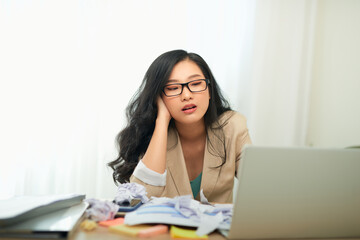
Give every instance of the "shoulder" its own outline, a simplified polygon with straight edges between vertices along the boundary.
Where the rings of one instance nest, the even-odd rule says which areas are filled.
[[[214,128],[221,130],[223,133],[226,139],[233,141],[229,139],[235,139],[246,134],[248,130],[246,117],[242,114],[238,112],[234,111],[230,110],[232,111],[227,111],[222,114],[219,118],[217,122],[217,127]]]
[[[232,111],[227,111],[225,112],[219,117],[218,122],[221,127],[226,131],[243,130],[247,129],[246,122],[247,121],[245,116],[238,112],[234,111],[230,110]]]

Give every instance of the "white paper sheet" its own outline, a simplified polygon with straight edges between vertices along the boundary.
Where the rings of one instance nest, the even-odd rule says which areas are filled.
[[[230,229],[230,226],[232,214],[232,204],[223,204],[209,205],[203,204],[187,196],[182,196],[174,198],[152,198],[149,203],[145,204],[135,211],[125,215],[125,224],[131,225],[151,223],[169,224],[192,227],[199,227],[198,231],[203,234],[207,234],[217,229]]]

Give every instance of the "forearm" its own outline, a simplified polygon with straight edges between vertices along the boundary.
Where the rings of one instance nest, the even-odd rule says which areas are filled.
[[[151,139],[148,147],[144,156],[142,160],[146,167],[152,170],[161,174],[165,172],[166,164],[166,157],[167,143],[168,129],[169,121],[165,119],[159,118],[156,121],[155,128]]]

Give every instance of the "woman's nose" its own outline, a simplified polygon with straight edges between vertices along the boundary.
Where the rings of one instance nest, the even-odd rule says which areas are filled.
[[[181,93],[182,100],[188,100],[192,98],[192,93],[188,88],[187,86],[184,86],[182,94]]]

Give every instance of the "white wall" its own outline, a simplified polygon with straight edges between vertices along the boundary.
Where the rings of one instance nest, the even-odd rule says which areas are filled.
[[[317,20],[314,49],[312,87],[309,123],[307,142],[308,145],[318,147],[345,147],[355,145],[360,145],[360,50],[360,1],[356,0],[318,0]]]
[[[208,62],[221,87],[228,95],[235,108],[238,95],[230,81],[236,82],[240,54],[246,50],[247,32],[253,22],[251,16],[255,3],[251,0],[236,1],[201,0],[195,1],[140,0],[136,1],[120,0],[73,0],[51,1],[36,0],[30,1],[14,1],[0,0],[0,193],[0,197],[24,194],[52,194],[72,192],[86,193],[88,197],[112,198],[116,189],[111,177],[112,171],[106,164],[115,159],[117,154],[114,141],[116,135],[125,125],[125,108],[130,98],[134,94],[151,62],[163,52],[175,49],[184,49],[198,53]],[[235,86],[240,86],[240,80]]]

